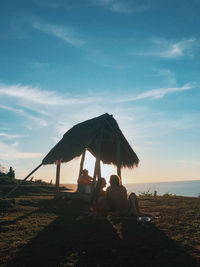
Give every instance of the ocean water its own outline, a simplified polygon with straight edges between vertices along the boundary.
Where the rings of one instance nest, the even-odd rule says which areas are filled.
[[[166,193],[173,194],[179,196],[198,197],[200,194],[200,180],[194,180],[190,181],[170,182],[149,183],[142,183],[128,184],[124,184],[124,185],[127,189],[128,193],[133,192],[137,194],[138,195],[142,192],[146,192],[149,190],[150,193],[153,193],[155,189],[156,190],[158,195],[162,195]],[[70,190],[75,191],[77,187],[77,185],[73,184],[65,184],[66,187],[72,189]]]
[[[155,189],[156,190],[158,195],[162,195],[166,193],[178,195],[176,196],[185,196],[198,197],[200,194],[200,180],[193,180],[191,181],[169,182],[151,183],[125,184],[125,188],[126,187],[128,192],[134,192],[138,195],[142,192],[146,192],[149,190],[150,193],[153,193]]]

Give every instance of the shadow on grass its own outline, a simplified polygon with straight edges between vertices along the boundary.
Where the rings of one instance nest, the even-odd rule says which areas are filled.
[[[55,186],[51,185],[47,185],[33,184],[34,185],[28,184],[22,184],[9,196],[12,198],[25,196],[42,194],[42,196],[46,196],[51,195],[55,193]],[[3,197],[13,189],[16,185],[2,185],[0,189],[0,197]],[[61,190],[70,191],[71,191],[71,189],[64,187],[60,187]]]
[[[45,212],[53,210],[59,216],[34,238],[30,243],[23,247],[6,266],[97,266],[188,266],[197,266],[195,260],[186,253],[183,249],[179,247],[177,243],[170,239],[161,231],[155,227],[153,223],[141,224],[137,224],[133,218],[127,218],[111,220],[104,218],[83,216],[83,210],[79,202],[73,202],[73,205],[59,206],[58,203],[47,202],[51,204],[41,208],[38,212]]]

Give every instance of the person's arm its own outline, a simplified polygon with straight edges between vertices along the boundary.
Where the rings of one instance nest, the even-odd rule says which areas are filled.
[[[88,179],[91,183],[93,180],[94,179],[90,176],[88,176]]]

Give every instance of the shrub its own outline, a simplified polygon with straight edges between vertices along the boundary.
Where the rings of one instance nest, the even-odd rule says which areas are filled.
[[[139,196],[152,197],[153,196],[151,192],[150,194],[150,187],[147,191],[139,192]]]
[[[0,179],[0,185],[2,185],[15,184],[19,182],[17,180],[12,178],[5,175],[3,176],[1,176]]]
[[[171,194],[167,192],[164,194],[163,193],[163,197],[172,197],[177,195],[175,194]]]
[[[153,195],[155,199],[158,195],[157,192],[157,190],[154,190],[154,194]]]

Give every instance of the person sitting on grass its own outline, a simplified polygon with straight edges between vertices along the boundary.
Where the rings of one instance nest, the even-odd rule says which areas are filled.
[[[77,183],[78,181],[78,185],[77,192],[82,193],[90,193],[91,191],[91,186],[93,178],[88,175],[88,170],[86,169],[84,169],[81,173],[79,177]]]
[[[103,216],[106,215],[107,209],[106,196],[106,192],[104,191],[104,187],[105,189],[107,183],[106,182],[105,178],[102,177],[97,181],[96,186],[93,192],[92,202],[92,206],[91,210]]]
[[[137,216],[144,216],[144,214],[140,212],[139,206],[138,204],[138,200],[135,194],[136,193],[131,193],[128,197],[126,188],[122,185],[120,184],[120,180],[119,176],[115,175],[111,175],[110,178],[110,186],[107,188],[106,193],[106,197],[107,201],[108,211],[112,212],[117,215],[123,216],[132,216],[130,215]]]

